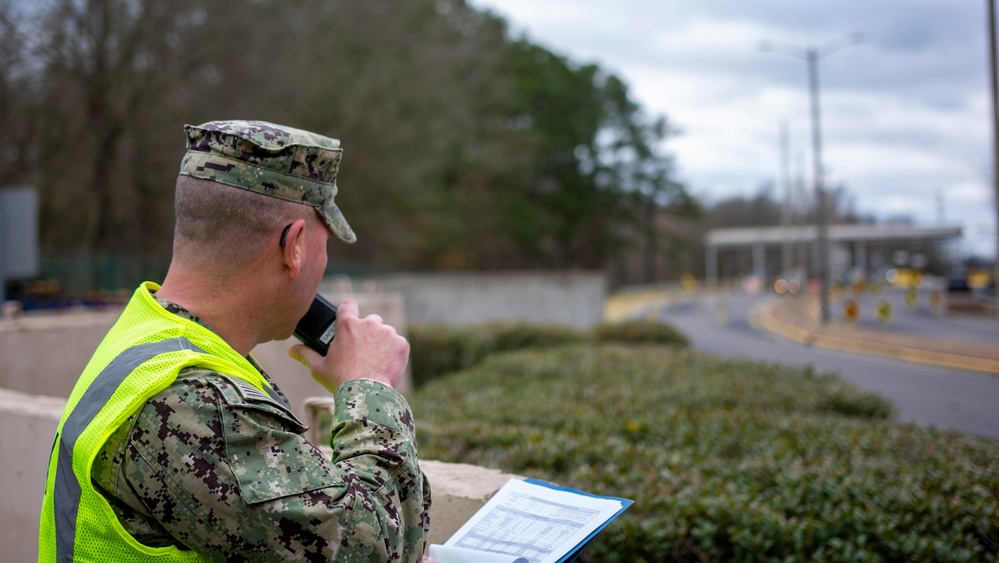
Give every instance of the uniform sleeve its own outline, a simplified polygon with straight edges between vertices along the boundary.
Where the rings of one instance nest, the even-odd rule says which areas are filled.
[[[332,460],[301,436],[305,428],[288,410],[244,382],[217,375],[181,380],[146,403],[134,422],[122,475],[152,517],[180,543],[216,561],[283,561],[420,562],[429,528],[429,486],[418,465],[412,412],[402,395],[381,383],[362,379],[345,383],[334,394],[336,407],[331,443],[335,451]]]

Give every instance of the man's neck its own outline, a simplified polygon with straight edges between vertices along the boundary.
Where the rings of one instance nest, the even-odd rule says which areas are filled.
[[[263,325],[257,317],[259,310],[248,297],[244,286],[236,281],[228,287],[219,287],[207,281],[202,277],[188,276],[171,271],[157,292],[157,296],[175,303],[201,318],[213,331],[236,351],[246,357],[256,345],[261,342]]]

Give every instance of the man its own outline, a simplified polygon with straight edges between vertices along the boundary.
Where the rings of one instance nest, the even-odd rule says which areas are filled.
[[[285,398],[248,353],[258,343],[287,338],[311,304],[326,266],[328,240],[332,234],[349,243],[356,238],[334,201],[341,150],[338,140],[264,122],[230,121],[187,126],[188,148],[177,180],[174,255],[162,286],[147,282],[141,285],[92,358],[73,391],[57,431],[42,511],[40,561],[272,561],[419,562],[429,527],[429,486],[418,465],[412,412],[395,388],[408,362],[409,344],[375,314],[359,319],[356,303],[348,299],[338,309],[336,334],[326,357],[298,344],[288,352],[311,369],[313,377],[335,396],[331,461],[301,435],[306,428],[293,414]]]

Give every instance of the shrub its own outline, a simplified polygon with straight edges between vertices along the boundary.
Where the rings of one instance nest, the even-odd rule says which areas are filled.
[[[658,343],[687,345],[687,338],[674,328],[664,323],[648,321],[635,321],[623,323],[601,325],[590,331],[584,332],[560,325],[513,322],[497,322],[461,327],[433,324],[413,324],[408,329],[407,336],[411,345],[411,364],[414,386],[418,387],[445,374],[472,367],[490,354],[532,348],[548,347],[581,342],[588,340],[630,343]]]
[[[567,327],[524,323],[488,323],[466,327],[457,327],[440,325],[420,324],[409,326],[407,335],[411,345],[411,367],[415,386],[419,386],[440,376],[475,365],[488,355],[498,352],[556,345],[582,341],[583,334]]]
[[[607,323],[599,325],[591,331],[591,339],[600,342],[641,343],[655,343],[685,346],[689,345],[689,341],[685,335],[670,325],[665,323],[646,320],[633,320],[620,323]]]
[[[483,329],[492,335],[496,351],[508,351],[551,346],[580,342],[585,338],[582,333],[574,329],[560,325],[521,323],[493,323],[484,325]]]
[[[892,404],[882,397],[872,394],[862,395],[840,392],[833,392],[821,401],[817,408],[824,410],[849,416],[868,418],[887,418],[892,415],[894,410]]]
[[[407,327],[407,335],[411,348],[410,364],[414,385],[418,387],[437,377],[472,366],[494,351],[495,347],[489,334],[480,329],[427,324],[414,324]]]
[[[636,504],[603,531],[585,551],[579,561],[654,562],[669,560],[993,560],[999,553],[999,442],[983,438],[893,423],[882,399],[860,392],[837,379],[797,368],[718,359],[684,350],[604,344],[567,346],[493,355],[475,367],[428,384],[412,396],[423,458],[478,464],[603,494],[633,498]]]

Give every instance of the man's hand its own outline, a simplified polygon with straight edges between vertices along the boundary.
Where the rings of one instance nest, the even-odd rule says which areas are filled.
[[[289,350],[289,355],[309,368],[314,378],[332,393],[341,384],[349,380],[366,378],[376,380],[395,388],[403,377],[408,361],[410,348],[407,340],[398,334],[392,326],[385,324],[379,315],[369,315],[363,319],[358,317],[358,304],[353,300],[347,299],[338,307],[335,336],[325,357],[304,345],[294,345]]]

